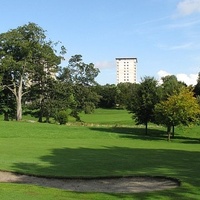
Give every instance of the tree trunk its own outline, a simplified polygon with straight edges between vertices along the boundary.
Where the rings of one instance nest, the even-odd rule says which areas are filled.
[[[174,137],[174,126],[172,126],[172,134],[171,135],[173,139]]]
[[[149,134],[148,133],[148,122],[146,122],[145,125],[145,135]]]
[[[43,114],[39,113],[39,117],[38,122],[42,123],[42,115]]]
[[[50,118],[48,114],[46,117],[46,123],[50,123]]]
[[[22,119],[22,110],[21,97],[17,97],[16,101],[17,99],[16,103],[17,101],[17,109],[16,120],[19,121]]]
[[[39,119],[38,117],[38,122],[42,123],[43,121],[43,102],[44,104],[43,100],[43,96],[41,95],[40,94],[40,99],[39,112],[39,117],[38,115]]]
[[[42,106],[40,104],[39,117],[38,115],[39,119],[38,117],[38,122],[42,123],[43,121],[43,113]]]
[[[168,140],[169,142],[171,139],[171,126],[168,126],[167,128]]]
[[[19,121],[22,119],[22,76],[21,74],[20,81],[17,94],[16,97],[17,107],[17,111],[16,120]]]
[[[7,111],[5,111],[4,114],[4,121],[9,121],[9,115]]]

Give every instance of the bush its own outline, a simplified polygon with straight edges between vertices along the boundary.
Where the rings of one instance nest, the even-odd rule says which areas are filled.
[[[84,109],[85,114],[90,114],[94,112],[95,106],[92,102],[86,102],[84,105],[83,109]]]
[[[59,111],[56,118],[57,118],[57,121],[61,124],[59,125],[63,125],[67,123],[68,121],[68,113],[65,111]]]

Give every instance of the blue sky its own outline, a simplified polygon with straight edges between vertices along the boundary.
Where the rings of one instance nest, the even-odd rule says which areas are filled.
[[[81,54],[85,63],[94,63],[101,71],[97,79],[100,84],[116,84],[116,74],[115,57],[137,57],[138,61],[137,80],[139,82],[143,76],[153,76],[158,79],[162,76],[169,74],[177,75],[178,79],[184,81],[188,84],[196,84],[197,75],[200,71],[200,0],[103,0],[6,0],[1,0],[0,33],[16,28],[33,21],[47,31],[47,37],[54,41],[60,41],[67,49],[66,61],[73,55]]]

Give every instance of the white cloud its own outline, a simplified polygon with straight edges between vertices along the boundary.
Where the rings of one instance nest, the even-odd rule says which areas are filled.
[[[193,14],[194,13],[200,12],[200,0],[183,0],[179,2],[177,6],[177,10],[179,14],[184,16]]]
[[[181,81],[188,85],[196,85],[198,76],[198,74],[188,74],[190,75],[186,74],[177,74],[174,76],[176,76],[178,81]],[[157,76],[158,74],[159,83],[162,83],[161,78],[167,76],[167,75],[171,75],[171,74],[163,70],[159,70],[161,71],[158,71]]]
[[[171,74],[163,70],[161,70],[157,72],[158,78],[159,85],[160,84],[164,83],[163,82],[161,78],[166,76],[171,75]]]
[[[157,73],[159,77],[159,79],[168,75],[172,75],[171,74],[163,70],[161,70]]]
[[[187,84],[188,85],[196,85],[198,76],[198,74],[188,74],[190,75],[182,74],[177,74],[176,76],[178,80],[183,82]]]

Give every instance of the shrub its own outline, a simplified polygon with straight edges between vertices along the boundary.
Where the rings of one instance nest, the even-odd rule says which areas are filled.
[[[67,123],[68,121],[68,113],[65,111],[59,111],[56,118],[57,118],[57,121],[61,124],[59,125],[63,125]]]
[[[84,109],[83,107],[85,114],[90,114],[94,112],[95,107],[94,103],[90,102],[86,102],[84,105]]]

